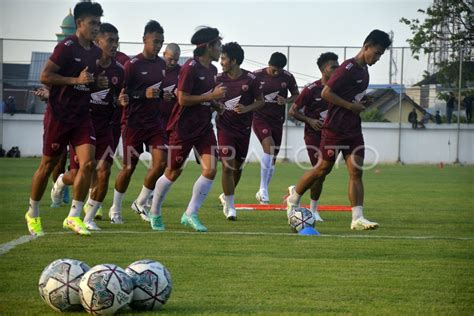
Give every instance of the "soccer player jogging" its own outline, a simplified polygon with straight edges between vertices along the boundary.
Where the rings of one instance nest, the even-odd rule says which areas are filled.
[[[145,26],[143,39],[144,47],[142,52],[125,64],[125,76],[124,83],[126,91],[130,98],[129,105],[125,108],[126,124],[123,134],[123,168],[116,177],[113,204],[108,212],[112,224],[123,224],[121,211],[123,199],[139,159],[139,155],[143,152],[143,143],[147,147],[152,157],[152,163],[145,177],[141,192],[138,197],[132,204],[132,209],[145,221],[149,221],[148,212],[145,206],[147,199],[152,192],[156,181],[162,174],[166,165],[167,151],[166,147],[167,139],[160,117],[159,109],[162,84],[165,74],[166,63],[158,56],[164,41],[164,31],[162,27],[157,21],[151,20]]]
[[[271,56],[267,67],[256,71],[254,73],[262,86],[262,92],[264,97],[265,105],[254,113],[253,118],[253,129],[262,146],[264,152],[261,161],[261,174],[260,187],[256,195],[256,199],[262,204],[269,204],[268,186],[274,173],[276,158],[279,152],[282,139],[283,124],[285,120],[285,105],[294,101],[299,93],[297,84],[292,74],[287,71],[283,70],[287,62],[285,55],[279,52],[275,52]],[[292,96],[287,98],[289,90]]]
[[[352,216],[351,229],[358,230],[376,229],[380,224],[365,219],[363,215],[363,207],[364,189],[362,179],[362,171],[364,159],[364,141],[362,133],[360,114],[365,108],[363,101],[369,82],[368,66],[375,64],[391,44],[391,41],[388,34],[379,30],[373,30],[365,40],[362,48],[356,56],[345,61],[333,74],[322,90],[322,96],[329,104],[328,114],[323,126],[321,146],[322,160],[314,168],[308,171],[301,177],[296,186],[289,186],[289,195],[287,199],[288,213],[300,205],[301,196],[320,179],[329,174],[334,164],[338,151],[342,151],[349,173],[349,197],[352,208]]]
[[[321,128],[328,111],[328,106],[326,101],[321,97],[321,93],[326,83],[338,66],[338,56],[331,52],[320,54],[317,63],[322,75],[320,79],[308,85],[304,88],[291,107],[288,114],[300,121],[305,123],[304,138],[310,160],[313,167],[317,164],[320,152],[321,132]],[[320,177],[311,187],[311,201],[310,208],[316,221],[323,221],[317,209],[318,201],[322,191],[324,177]]]
[[[242,171],[242,166],[247,156],[250,138],[252,121],[252,112],[264,105],[259,82],[254,74],[246,70],[239,68],[244,59],[244,51],[238,43],[233,42],[225,44],[222,48],[221,59],[222,72],[217,75],[216,83],[226,87],[226,96],[221,100],[225,106],[225,111],[216,117],[217,134],[219,149],[219,153],[222,163],[223,168],[222,175],[222,184],[223,192],[219,197],[223,207],[223,213],[228,220],[236,220],[237,215],[234,204],[234,195],[235,189],[240,179]]]
[[[195,45],[194,58],[188,60],[182,67],[179,75],[177,103],[174,107],[168,126],[170,134],[169,143],[169,160],[165,172],[156,183],[150,217],[152,230],[164,230],[161,211],[162,204],[173,183],[177,180],[181,173],[184,164],[191,150],[195,147],[200,156],[201,168],[201,175],[194,184],[192,197],[181,219],[181,224],[191,227],[199,232],[206,232],[207,228],[202,224],[198,216],[199,209],[211,189],[216,173],[217,155],[216,151],[217,145],[211,121],[212,108],[222,111],[221,104],[215,101],[225,97],[226,88],[221,85],[215,86],[216,67],[212,65],[212,61],[218,61],[221,51],[221,39],[217,28],[205,27],[200,29],[192,36],[191,43]]]
[[[50,87],[50,91],[47,108],[44,119],[43,154],[40,164],[33,177],[29,208],[25,216],[28,228],[32,235],[40,236],[44,234],[39,215],[39,203],[44,193],[50,175],[56,165],[61,154],[68,143],[75,149],[80,167],[73,186],[73,199],[70,211],[63,223],[63,227],[71,230],[81,235],[90,235],[89,231],[80,218],[83,206],[89,187],[92,173],[95,166],[95,135],[89,113],[90,88],[96,85],[100,88],[105,88],[109,85],[105,76],[94,77],[97,61],[101,56],[101,50],[92,42],[99,32],[100,20],[104,12],[98,3],[81,2],[74,7],[74,17],[76,24],[76,33],[58,44],[46,64],[41,74],[40,79],[43,84]]]
[[[99,61],[97,66],[96,73],[107,77],[109,84],[108,89],[93,89],[89,100],[90,112],[96,136],[96,145],[95,158],[97,162],[97,166],[93,173],[90,194],[89,198],[84,207],[86,214],[84,218],[84,223],[89,230],[101,230],[93,220],[97,211],[101,206],[107,192],[112,163],[112,159],[115,152],[115,147],[113,138],[111,121],[113,117],[116,106],[126,106],[128,103],[128,96],[123,89],[124,71],[123,66],[114,59],[118,46],[118,30],[112,25],[108,23],[102,23],[95,42],[102,49],[102,56]],[[66,185],[71,185],[74,181],[79,167],[75,151],[71,148],[70,171],[59,177],[53,188],[51,196],[54,204],[60,202],[62,193]]]

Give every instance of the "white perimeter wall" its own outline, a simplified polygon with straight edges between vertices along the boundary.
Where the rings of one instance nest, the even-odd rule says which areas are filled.
[[[400,158],[402,162],[411,164],[416,163],[453,163],[456,159],[458,136],[457,124],[445,125],[428,124],[425,130],[413,130],[410,124],[403,124],[400,131],[398,123],[363,123],[363,131],[365,142],[372,149],[366,149],[366,163],[372,163],[377,160],[383,163],[392,163],[398,161],[400,147]],[[13,146],[19,146],[22,156],[40,156],[42,152],[43,115],[19,114],[12,116],[3,114],[3,149],[8,150]],[[287,126],[288,138],[283,140],[279,158],[286,158],[293,162],[309,162],[303,139],[303,126]],[[461,124],[461,128],[459,132],[459,162],[467,164],[474,164],[474,125]],[[260,144],[252,132],[248,161],[258,161],[262,152]],[[142,160],[149,158],[149,154],[143,154]]]

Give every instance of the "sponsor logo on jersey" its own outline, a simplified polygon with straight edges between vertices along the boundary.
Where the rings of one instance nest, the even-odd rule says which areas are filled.
[[[149,73],[147,72],[141,72],[142,75],[147,75]]]
[[[365,95],[366,94],[366,90],[358,94],[354,97],[354,102],[360,102]]]
[[[360,80],[356,80],[357,83],[362,83],[363,80],[361,78]]]
[[[149,88],[155,89],[159,89],[162,83],[161,81],[148,87]]]
[[[64,42],[64,45],[66,46],[70,46],[75,42],[72,40],[66,40],[68,41]]]
[[[205,102],[201,102],[201,104],[207,106],[211,106],[211,102],[207,102],[207,101]],[[210,90],[200,95],[206,95],[212,93],[213,89],[210,89]]]
[[[345,68],[346,70],[350,70],[353,66],[353,65],[354,64],[351,63],[347,64]]]
[[[327,110],[320,112],[320,118],[321,120],[325,120],[327,116],[328,112],[328,110]]]
[[[79,85],[74,85],[74,87],[73,88],[77,90],[82,91],[89,92],[90,90],[90,88],[85,85],[81,84]]]
[[[200,76],[199,79],[201,80],[205,80],[206,79],[205,76]]]
[[[275,103],[277,102],[276,97],[278,96],[279,92],[280,91],[277,91],[273,92],[264,96],[265,100],[265,102],[271,103]]]
[[[315,100],[316,101],[318,102],[322,100],[322,98],[320,98],[316,97]]]
[[[228,100],[224,103],[226,111],[227,110],[231,110],[231,111],[235,109],[235,108],[239,102],[241,98],[241,96],[238,96],[232,99]]]
[[[105,99],[110,90],[110,88],[108,89],[106,89],[92,93],[90,94],[91,98],[90,103],[95,104],[104,105],[108,105],[108,102],[105,101]]]
[[[163,88],[163,91],[167,92],[172,93],[176,85],[177,84],[172,84],[174,85],[171,85],[167,87]]]
[[[73,59],[77,62],[81,62],[81,58],[75,58]]]

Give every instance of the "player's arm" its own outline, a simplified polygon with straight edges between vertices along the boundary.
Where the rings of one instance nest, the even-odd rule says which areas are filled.
[[[178,101],[180,105],[185,106],[193,106],[198,105],[204,102],[211,102],[216,101],[225,97],[226,88],[221,84],[213,89],[210,93],[202,95],[192,95],[186,92],[178,90]]]
[[[92,73],[88,72],[88,66],[83,69],[78,77],[66,77],[59,74],[60,66],[56,65],[52,60],[48,60],[40,76],[41,83],[47,86],[51,86],[56,85],[56,86],[65,85],[75,85],[84,84],[84,85],[92,83],[95,81],[94,77]]]
[[[322,98],[334,105],[339,106],[354,112],[358,114],[359,113],[365,110],[365,109],[364,105],[358,102],[349,102],[340,97],[335,93],[334,93],[329,85],[325,85],[321,93]]]

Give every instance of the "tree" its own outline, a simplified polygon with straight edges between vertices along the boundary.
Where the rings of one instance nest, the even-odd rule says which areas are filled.
[[[414,58],[419,59],[420,53],[426,54],[430,54],[433,58],[432,62],[435,67],[433,70],[434,74],[428,72],[424,74],[425,79],[433,76],[436,81],[453,88],[458,86],[460,52],[463,51],[463,81],[462,85],[464,88],[466,82],[474,82],[474,75],[470,68],[472,68],[472,62],[466,62],[467,56],[473,54],[474,32],[474,18],[472,10],[473,6],[470,0],[446,0],[434,1],[436,2],[425,10],[420,9],[417,11],[425,15],[423,23],[418,19],[413,19],[401,18],[399,21],[409,26],[413,34],[413,38],[406,40],[409,44]]]

